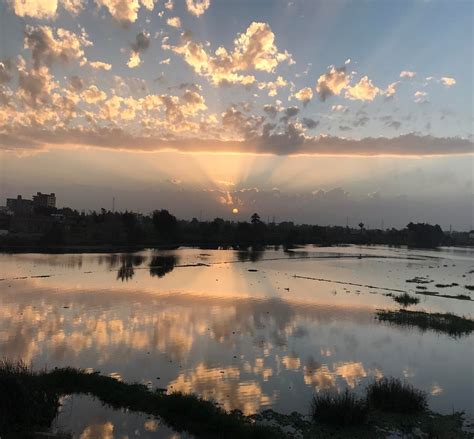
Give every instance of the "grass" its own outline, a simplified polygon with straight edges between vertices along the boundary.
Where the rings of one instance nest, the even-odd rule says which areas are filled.
[[[435,286],[438,288],[446,288],[459,286],[459,284],[457,283],[453,283],[449,284],[436,284]]]
[[[228,413],[214,403],[189,394],[177,393],[168,394],[150,391],[145,385],[124,383],[98,373],[89,374],[81,370],[71,368],[55,369],[51,371],[33,372],[22,363],[16,364],[4,361],[0,365],[0,434],[39,431],[43,431],[49,427],[57,413],[60,396],[77,393],[93,395],[103,403],[117,409],[126,409],[160,417],[170,426],[177,431],[186,431],[197,437],[216,438],[251,438],[266,439],[284,437],[280,430],[271,427],[255,425],[250,419],[237,412]]]
[[[408,294],[409,293],[404,293],[404,294],[396,296],[393,297],[393,300],[400,304],[404,306],[408,306],[416,304],[418,304],[420,300],[417,298]]]
[[[385,377],[370,384],[367,388],[367,402],[369,406],[383,411],[390,412],[412,414],[421,413],[427,409],[427,395],[422,391],[414,388],[411,384],[405,383],[395,378],[387,378]]]
[[[465,288],[469,290],[470,291],[474,291],[474,285],[465,285]]]
[[[46,384],[37,381],[34,373],[21,361],[13,363],[2,360],[0,362],[0,433],[7,433],[10,429],[17,430],[25,429],[33,431],[39,429],[47,428],[55,418],[59,405],[59,398],[57,393],[48,388]]]
[[[406,282],[409,283],[426,284],[433,282],[433,281],[426,278],[419,276],[417,276],[411,279],[407,279]]]
[[[429,330],[447,334],[453,337],[458,337],[470,334],[474,329],[474,320],[464,317],[457,316],[450,313],[429,313],[421,311],[410,311],[401,309],[397,311],[377,310],[377,318],[381,321],[386,321],[390,323],[403,326],[416,327],[424,331]]]
[[[347,389],[342,393],[336,393],[327,391],[315,394],[312,401],[311,413],[314,421],[329,424],[346,426],[363,424],[367,421],[368,413],[368,408],[365,400],[358,398]]]

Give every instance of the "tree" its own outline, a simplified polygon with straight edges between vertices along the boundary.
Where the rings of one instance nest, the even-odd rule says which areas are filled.
[[[262,223],[261,222],[260,215],[259,217],[258,213],[254,213],[251,217],[251,223],[255,225],[258,224]]]
[[[154,227],[157,231],[160,237],[160,239],[166,242],[172,242],[177,239],[178,229],[178,223],[176,217],[168,212],[168,211],[164,209],[162,210],[154,210],[152,219]]]
[[[357,225],[360,227],[361,232],[362,232],[364,228],[364,224],[365,223],[361,222]]]

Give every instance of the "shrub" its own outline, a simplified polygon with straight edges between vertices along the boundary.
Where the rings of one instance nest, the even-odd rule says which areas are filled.
[[[344,426],[362,424],[367,421],[368,413],[368,408],[365,400],[358,398],[347,389],[343,393],[327,392],[322,392],[313,396],[312,405],[311,409],[313,420],[324,423]]]
[[[385,377],[380,380],[374,382],[367,387],[367,402],[371,407],[385,411],[412,414],[418,413],[424,411],[427,407],[427,397],[425,392],[414,388],[411,384],[403,383],[398,379],[394,378],[387,378]]]

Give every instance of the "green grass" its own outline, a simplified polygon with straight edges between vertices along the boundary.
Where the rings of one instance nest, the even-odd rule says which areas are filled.
[[[440,333],[444,333],[456,338],[470,334],[474,329],[474,320],[464,317],[457,316],[450,313],[429,313],[421,311],[410,311],[401,309],[396,311],[380,310],[377,311],[377,318],[381,321],[385,321],[397,325],[411,327],[418,327],[421,331],[432,330]]]
[[[363,424],[367,421],[368,409],[365,400],[358,398],[347,389],[343,393],[338,393],[325,391],[314,395],[312,402],[311,412],[314,421],[334,425],[342,425],[346,426]]]
[[[393,297],[393,300],[402,305],[406,307],[411,305],[418,304],[420,300],[417,298],[408,294],[409,293],[404,293],[404,294],[396,296]]]
[[[389,412],[413,414],[421,413],[427,409],[427,395],[423,392],[414,388],[411,384],[405,383],[395,378],[387,378],[385,377],[370,384],[366,389],[367,395],[367,402],[370,407],[384,411]]]
[[[33,372],[22,363],[15,364],[4,361],[0,364],[0,434],[16,432],[28,432],[47,429],[56,415],[59,405],[59,396],[78,393],[92,395],[113,408],[142,412],[146,414],[158,416],[176,431],[186,431],[198,437],[215,438],[251,438],[266,439],[284,437],[279,429],[253,424],[250,419],[237,412],[228,413],[211,401],[204,400],[194,395],[179,393],[166,394],[152,391],[142,384],[127,384],[97,373],[90,374],[80,370],[71,368],[55,369],[51,371]]]

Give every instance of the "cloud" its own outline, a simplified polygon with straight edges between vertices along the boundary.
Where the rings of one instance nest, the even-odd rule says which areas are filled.
[[[265,105],[264,104],[263,110],[270,118],[274,119],[277,115],[279,110],[273,105],[267,105],[269,104]]]
[[[313,97],[313,92],[311,88],[310,87],[306,87],[301,89],[296,93],[295,92],[294,97],[299,100],[306,103],[310,101]]]
[[[198,17],[203,14],[209,8],[210,4],[210,0],[186,0],[186,5],[189,12],[197,17]]]
[[[380,92],[387,98],[391,98],[395,95],[396,91],[396,86],[400,83],[397,81],[388,85],[386,89]]]
[[[345,97],[351,100],[373,101],[376,96],[380,93],[380,89],[372,84],[372,82],[367,76],[363,76],[360,80],[356,85],[347,87]]]
[[[47,26],[33,26],[27,25],[25,32],[24,47],[32,51],[32,58],[36,69],[43,65],[50,66],[54,61],[69,62],[73,60],[80,60],[86,63],[83,47],[92,45],[85,33],[78,35],[72,32],[59,27],[56,31]]]
[[[275,37],[269,25],[265,23],[253,22],[244,33],[238,35],[234,42],[234,47],[231,53],[221,46],[215,51],[215,55],[209,54],[202,44],[192,41],[187,34],[184,35],[182,44],[171,48],[176,53],[182,56],[187,64],[191,66],[196,73],[209,79],[213,85],[234,84],[249,85],[255,83],[255,77],[251,75],[245,75],[241,73],[255,70],[270,73],[274,71],[278,64],[283,62],[294,63],[289,52],[279,52],[275,44]]]
[[[450,87],[456,84],[456,80],[454,78],[450,77],[442,77],[440,80],[440,81],[444,86],[449,87]]]
[[[96,70],[103,70],[107,71],[111,70],[112,66],[111,64],[100,61],[93,61],[88,63],[88,65],[92,68]]]
[[[153,0],[95,0],[96,4],[100,7],[104,7],[107,9],[114,19],[126,25],[127,24],[135,22],[137,19],[140,6],[144,6],[147,10],[153,10],[154,6]]]
[[[179,17],[172,17],[167,19],[167,24],[172,27],[176,28],[180,28],[181,26],[181,21]]]
[[[335,95],[339,95],[344,89],[348,87],[351,79],[350,75],[346,73],[346,66],[339,67],[331,66],[329,71],[319,77],[317,81],[316,90],[318,93],[321,100],[324,101],[329,97]]]
[[[13,67],[14,67],[12,62],[10,59],[6,59],[2,61],[0,61],[0,85],[8,82],[12,79],[13,75]]]
[[[340,104],[336,104],[338,105],[332,105],[331,110],[334,112],[340,112],[344,113],[348,112],[348,107]]]
[[[427,102],[427,99],[428,93],[423,91],[416,91],[414,94],[415,102],[418,103],[423,103]]]
[[[400,78],[406,78],[411,79],[416,77],[416,72],[412,71],[402,71],[400,74]]]
[[[316,121],[312,119],[304,117],[302,120],[302,123],[305,128],[312,129],[316,128],[319,124],[319,121]]]
[[[95,104],[99,102],[104,101],[107,97],[106,93],[101,90],[98,89],[95,85],[91,85],[81,93],[81,96],[84,101],[89,104]]]
[[[287,87],[288,83],[282,76],[278,76],[276,80],[274,81],[266,82],[262,82],[258,83],[258,88],[262,90],[263,89],[267,89],[268,91],[268,96],[273,97],[277,95],[279,87],[280,88]]]
[[[29,17],[39,19],[52,19],[56,18],[58,7],[60,5],[70,13],[76,15],[80,13],[84,6],[83,0],[10,0],[9,2],[16,15],[22,17]]]
[[[299,155],[360,156],[436,156],[473,154],[474,143],[470,140],[455,137],[447,138],[409,134],[391,138],[380,137],[376,138],[350,139],[322,135],[311,137],[304,136],[293,124],[289,124],[285,132],[270,133],[241,140],[202,139],[193,137],[182,139],[170,139],[151,136],[135,136],[128,131],[117,128],[104,127],[98,128],[60,127],[53,131],[44,128],[32,127],[7,127],[0,132],[0,148],[5,151],[16,151],[45,148],[57,145],[63,148],[71,145],[133,151],[151,151],[174,150],[185,152],[214,152],[227,153],[231,152],[280,155]]]
[[[131,45],[131,54],[129,60],[127,64],[129,68],[133,68],[138,66],[141,63],[140,54],[145,51],[149,47],[150,43],[150,35],[145,32],[141,32],[136,35],[135,43],[134,41]]]

